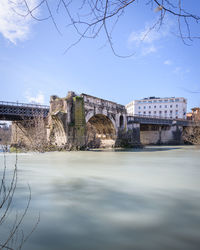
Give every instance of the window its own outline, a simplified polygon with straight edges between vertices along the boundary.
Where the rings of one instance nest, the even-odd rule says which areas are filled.
[[[164,102],[168,102],[168,100],[164,100]]]
[[[167,110],[165,110],[165,114],[167,114]]]
[[[153,107],[156,108],[156,106]]]
[[[161,108],[162,108],[162,105],[158,106]]]
[[[178,114],[178,110],[176,110],[176,116]]]
[[[140,110],[138,113],[139,114],[141,114]]]
[[[167,108],[167,105],[165,105],[165,108]]]
[[[176,108],[178,108],[178,104],[176,104]]]
[[[172,105],[170,105],[170,108],[172,108]]]
[[[170,114],[172,114],[172,110],[170,110]]]
[[[162,111],[159,111],[159,114],[162,114]]]
[[[154,114],[156,114],[156,111],[154,111]]]
[[[175,99],[176,102],[179,102],[179,99]]]
[[[141,109],[140,105],[138,108],[139,109]]]
[[[145,109],[146,109],[146,106],[142,107]]]
[[[151,107],[152,106],[149,106],[149,110]]]
[[[145,110],[143,113],[144,114],[146,114]]]
[[[151,111],[149,111],[149,114],[151,114]]]

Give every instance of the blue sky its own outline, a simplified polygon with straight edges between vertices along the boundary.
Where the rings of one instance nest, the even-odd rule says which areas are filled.
[[[24,20],[12,13],[7,0],[2,0],[0,4],[0,101],[38,102],[48,104],[51,95],[65,96],[70,89],[78,93],[86,93],[123,104],[126,104],[132,100],[150,96],[168,97],[175,96],[188,98],[188,110],[195,106],[200,106],[200,82],[199,75],[200,41],[194,41],[191,46],[184,45],[181,40],[172,34],[176,29],[174,19],[168,16],[161,30],[151,32],[141,43],[141,37],[148,28],[156,19],[158,14],[143,5],[139,4],[127,9],[114,31],[113,39],[116,50],[121,54],[135,53],[132,57],[124,59],[114,56],[108,44],[104,46],[106,37],[103,33],[96,39],[82,41],[66,53],[63,52],[77,38],[73,28],[66,28],[65,23],[66,19],[63,13],[55,17],[62,35],[59,34],[50,20],[41,22],[37,22],[28,17]],[[193,11],[200,9],[200,3],[194,0]],[[198,32],[199,26],[192,26],[193,30]],[[38,0],[30,0],[32,5]],[[38,15],[43,14],[42,10]]]

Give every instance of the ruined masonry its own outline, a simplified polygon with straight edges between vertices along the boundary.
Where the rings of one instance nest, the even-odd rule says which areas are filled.
[[[129,131],[127,129],[126,111],[125,106],[85,94],[77,95],[73,92],[69,92],[66,98],[60,98],[56,96],[51,96],[50,102],[49,125],[47,131],[47,136],[50,143],[51,144],[64,149],[74,149],[108,147],[133,146],[140,145],[139,127],[137,125]]]

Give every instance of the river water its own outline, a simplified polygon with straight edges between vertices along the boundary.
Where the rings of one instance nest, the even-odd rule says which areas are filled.
[[[36,229],[24,245],[23,249],[32,250],[142,250],[200,250],[200,148],[189,146],[185,147],[179,146],[170,147],[164,146],[162,147],[150,147],[129,151],[111,151],[63,152],[18,154],[18,181],[12,207],[12,211],[22,212],[26,206],[29,192],[27,184],[31,186],[31,202],[27,214],[23,221],[22,227],[25,233],[30,231],[40,214],[40,221]],[[7,166],[12,166],[15,161],[15,154],[6,154]],[[0,235],[5,235],[7,225],[12,224],[11,214],[4,228],[0,227]],[[3,164],[3,155],[0,154],[1,165]]]

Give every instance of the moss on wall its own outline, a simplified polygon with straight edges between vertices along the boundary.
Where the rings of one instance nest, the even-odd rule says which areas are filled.
[[[74,111],[74,120],[75,138],[75,143],[78,147],[82,147],[85,146],[85,141],[86,127],[85,116],[84,101],[83,97],[75,96],[77,97],[73,97]]]

